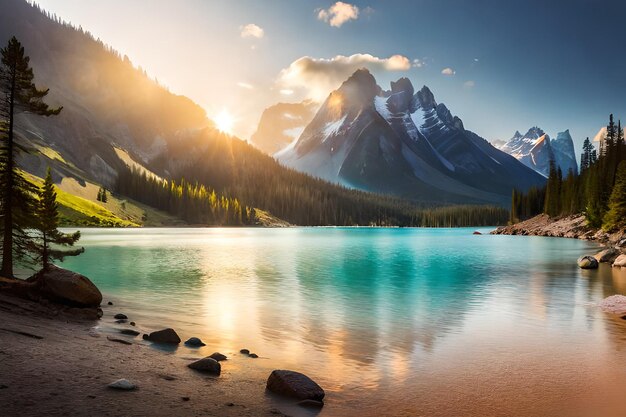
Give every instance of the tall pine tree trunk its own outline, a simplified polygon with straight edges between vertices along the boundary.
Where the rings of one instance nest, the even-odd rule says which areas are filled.
[[[0,275],[7,277],[13,277],[13,202],[13,196],[14,180],[13,175],[14,165],[13,142],[15,91],[16,83],[16,69],[15,63],[11,69],[11,88],[9,100],[9,124],[7,138],[7,150],[5,171],[6,179],[6,186],[2,197],[4,205],[3,210],[4,222],[2,254],[2,265],[0,271]]]

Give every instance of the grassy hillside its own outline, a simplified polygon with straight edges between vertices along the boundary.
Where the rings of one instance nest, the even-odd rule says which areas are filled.
[[[78,226],[101,227],[178,226],[186,224],[177,218],[134,201],[114,194],[108,194],[108,201],[105,203],[97,201],[97,193],[100,185],[85,181],[81,183],[73,178],[66,177],[62,179],[60,183],[56,184],[57,197],[60,207],[60,212],[62,225],[69,226]],[[35,184],[39,186],[44,182],[42,178],[26,173],[27,177]]]

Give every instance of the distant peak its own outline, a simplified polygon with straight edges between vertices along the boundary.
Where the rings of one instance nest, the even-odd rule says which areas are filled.
[[[544,135],[545,133],[542,129],[536,126],[532,127],[528,130],[528,131],[524,136],[524,137],[533,139],[537,139]]]
[[[414,93],[414,88],[411,82],[408,78],[404,77],[403,77],[394,82],[391,82],[391,89],[392,93],[405,92],[412,96]]]
[[[346,81],[346,83],[351,82],[376,84],[376,81],[374,77],[367,68],[360,68],[355,71]]]
[[[516,130],[513,136],[513,139],[518,139],[523,137],[521,133],[517,130]]]
[[[428,87],[424,85],[416,94],[416,97],[422,108],[426,109],[430,109],[434,108],[438,105],[435,100],[434,95]]]

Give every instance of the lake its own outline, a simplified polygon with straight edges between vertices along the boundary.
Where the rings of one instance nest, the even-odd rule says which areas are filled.
[[[244,347],[260,355],[254,375],[265,378],[273,368],[298,370],[309,375],[325,388],[328,400],[320,416],[350,415],[447,416],[626,416],[626,320],[603,313],[594,305],[611,294],[626,294],[626,272],[603,265],[599,271],[582,271],[575,265],[579,255],[597,252],[599,245],[574,239],[510,236],[472,235],[473,229],[303,228],[274,229],[217,228],[179,229],[82,229],[83,255],[63,262],[62,266],[89,276],[115,306],[104,308],[103,331],[112,331],[111,314],[127,312],[143,331],[173,326],[184,340],[193,335],[202,338],[208,346],[197,353],[181,345],[173,354],[190,356],[222,351],[231,357]],[[238,360],[223,365],[236,370]]]

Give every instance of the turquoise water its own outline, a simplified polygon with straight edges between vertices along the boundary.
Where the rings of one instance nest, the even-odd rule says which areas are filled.
[[[613,389],[626,381],[626,321],[600,312],[594,304],[614,293],[626,294],[626,272],[604,267],[599,271],[582,271],[575,266],[579,255],[596,252],[598,245],[573,239],[472,235],[473,229],[285,228],[281,229],[82,229],[84,254],[64,261],[63,266],[89,276],[115,305],[105,308],[104,326],[112,313],[128,312],[144,331],[173,326],[183,338],[199,336],[207,343],[206,354],[218,351],[233,353],[245,346],[260,355],[259,376],[274,367],[304,371],[318,381],[327,391],[328,401],[321,415],[626,415],[623,394]],[[187,355],[188,349],[181,346],[175,354]]]

